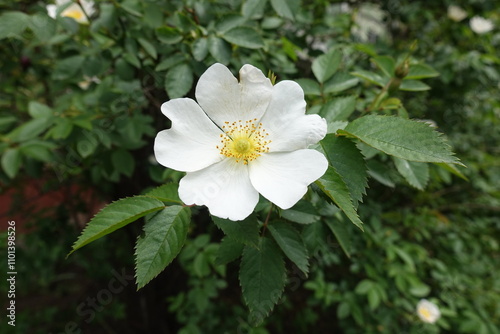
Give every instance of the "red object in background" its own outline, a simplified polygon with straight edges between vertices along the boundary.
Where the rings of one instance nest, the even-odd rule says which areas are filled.
[[[82,228],[101,208],[108,203],[100,199],[95,189],[78,184],[60,183],[57,179],[48,177],[37,179],[25,177],[21,177],[13,184],[8,187],[2,186],[2,192],[0,195],[0,218],[2,222],[0,225],[0,231],[6,230],[8,225],[7,222],[12,220],[16,221],[16,231],[19,233],[25,233],[35,229],[34,223],[40,218],[48,218],[56,216],[56,211],[63,206],[68,212],[70,219],[68,223],[72,223]]]

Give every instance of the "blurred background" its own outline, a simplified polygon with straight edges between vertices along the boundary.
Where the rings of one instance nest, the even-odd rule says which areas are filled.
[[[0,183],[1,249],[8,249],[8,221],[15,221],[16,269],[16,327],[7,326],[8,286],[2,278],[2,333],[260,333],[500,333],[500,28],[500,4],[496,1],[430,1],[218,0],[8,1],[0,0]],[[459,170],[463,177],[433,165],[415,184],[409,184],[390,161],[371,159],[369,189],[358,211],[366,225],[364,234],[347,222],[351,250],[348,258],[324,224],[315,223],[306,242],[311,252],[310,278],[298,276],[287,285],[284,298],[260,328],[250,327],[238,282],[238,264],[216,266],[214,258],[222,235],[202,208],[197,209],[185,247],[178,258],[158,277],[137,292],[134,280],[134,245],[143,225],[138,221],[89,245],[65,258],[84,226],[101,207],[119,198],[139,194],[166,182],[178,181],[182,174],[158,166],[152,153],[155,134],[169,125],[159,106],[170,98],[193,97],[197,78],[214,62],[226,64],[234,72],[248,62],[283,79],[298,80],[304,89],[311,114],[334,100],[355,96],[355,116],[362,114],[379,90],[375,83],[380,72],[372,60],[378,56],[389,56],[398,62],[408,57],[436,71],[418,85],[392,92],[401,103],[380,112],[389,114],[394,112],[430,122],[441,131],[467,168]],[[310,67],[313,59],[333,49],[343,52],[340,71],[319,91]],[[441,317],[434,325],[422,322],[416,314],[416,303],[424,297],[439,306]],[[1,253],[0,264],[2,275],[7,272],[7,251]]]

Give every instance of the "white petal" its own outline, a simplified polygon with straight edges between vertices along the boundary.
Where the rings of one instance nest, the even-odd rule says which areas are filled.
[[[257,68],[251,65],[245,64],[240,70],[241,100],[240,107],[241,117],[240,119],[245,121],[254,118],[261,119],[269,104],[272,96],[273,86],[268,78]]]
[[[261,120],[263,127],[269,134],[269,138],[272,142],[268,145],[271,152],[290,151],[306,148],[310,145],[316,143],[326,135],[327,129],[326,120],[317,115],[305,115],[306,104],[303,90],[296,82],[290,81],[282,81],[274,86],[274,88],[271,101],[264,116]]]
[[[217,63],[207,69],[201,76],[197,84],[195,93],[197,101],[201,107],[213,121],[221,126],[227,121],[231,122],[238,119],[239,115],[240,95],[241,97],[240,87],[237,80],[229,70],[228,68],[221,64]]]
[[[172,128],[159,132],[155,140],[154,148],[155,156],[158,162],[164,166],[177,170],[189,172],[196,171],[204,168],[221,160],[222,156],[216,146],[220,144],[220,134],[222,133],[217,127],[206,115],[194,100],[186,98],[181,98],[165,102],[161,107],[162,112],[172,121]]]
[[[324,155],[317,151],[308,149],[304,149],[291,152],[281,152],[264,154],[253,161],[249,162],[249,173],[252,184],[259,193],[278,206],[283,209],[287,209],[291,207],[299,201],[307,191],[307,186],[322,176],[328,167],[328,163]]]
[[[179,195],[182,201],[187,204],[206,205],[212,215],[222,218],[236,221],[245,219],[252,213],[258,201],[259,197],[258,193],[251,184],[248,174],[248,166],[240,163],[236,163],[233,159],[226,159],[197,172],[189,173],[181,179],[179,187]]]
[[[46,6],[47,12],[50,17],[55,19],[56,18],[57,10],[57,6],[52,4]]]
[[[201,107],[214,122],[221,126],[226,122],[244,121],[256,118],[260,119],[264,113],[270,101],[273,87],[269,79],[265,77],[261,71],[252,65],[244,65],[240,71],[240,82],[235,78],[228,68],[221,64],[216,63],[207,69],[205,73],[200,77],[196,89],[196,98]]]

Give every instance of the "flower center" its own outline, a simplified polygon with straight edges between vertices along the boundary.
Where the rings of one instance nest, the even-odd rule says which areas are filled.
[[[421,308],[419,311],[419,312],[422,316],[423,317],[428,320],[432,318],[431,312],[427,309],[425,308]]]
[[[64,12],[62,15],[63,16],[72,18],[76,20],[79,20],[85,17],[82,11],[78,8],[76,9],[69,9],[65,11]]]
[[[268,145],[271,141],[265,139],[269,134],[263,128],[261,123],[257,123],[257,119],[253,119],[244,122],[240,120],[232,123],[226,122],[222,129],[225,133],[220,135],[222,144],[215,147],[220,150],[220,154],[224,155],[244,164],[248,164],[248,162],[254,160],[262,154],[269,151]]]

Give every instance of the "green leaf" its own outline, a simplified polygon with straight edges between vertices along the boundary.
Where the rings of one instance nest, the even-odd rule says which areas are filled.
[[[387,154],[395,156],[406,160],[422,162],[449,163],[465,166],[452,154],[450,147],[440,133],[436,131],[426,123],[406,119],[392,116],[386,116],[371,115],[359,118],[352,122],[343,130],[339,130],[337,134],[351,136],[359,139],[370,146]]]
[[[429,90],[432,88],[431,87],[424,83],[420,81],[416,80],[403,80],[399,88],[400,90],[407,91],[424,91]]]
[[[223,231],[225,235],[230,237],[246,245],[250,245],[255,246],[258,244],[259,236],[259,227],[258,222],[255,216],[252,215],[244,220],[240,221],[233,221],[212,216],[213,222]]]
[[[372,83],[381,87],[383,87],[387,84],[388,80],[387,78],[383,78],[379,75],[373,72],[368,71],[364,70],[359,70],[355,72],[350,73],[355,76],[366,80]]]
[[[231,53],[232,53],[230,45],[222,39],[214,36],[209,36],[208,41],[208,45],[210,54],[214,57],[217,62],[224,64],[228,64],[231,58]]]
[[[276,242],[286,256],[307,276],[309,267],[309,262],[307,250],[300,234],[290,223],[280,222],[274,222],[268,225],[268,229]]]
[[[337,97],[330,101],[321,108],[320,115],[322,116],[329,122],[338,121],[342,121],[347,120],[349,116],[353,113],[355,109],[357,96],[353,95],[342,97]]]
[[[138,290],[144,286],[168,266],[179,253],[183,246],[187,236],[190,219],[190,210],[188,207],[176,206],[170,206],[156,213],[148,220],[144,226],[144,235],[137,240],[136,249],[136,280]]]
[[[155,46],[147,40],[143,38],[138,38],[138,41],[139,43],[150,56],[154,59],[158,58],[157,57],[157,52]]]
[[[335,236],[341,247],[346,255],[346,256],[350,258],[351,249],[352,245],[350,236],[346,225],[344,221],[339,220],[335,219],[328,219],[324,221]]]
[[[386,56],[379,56],[372,58],[372,59],[383,72],[386,76],[390,77],[394,77],[395,71],[396,66],[395,61],[392,57]]]
[[[50,149],[54,146],[41,142],[31,142],[29,143],[22,144],[19,148],[23,155],[33,158],[40,161],[47,162],[51,162],[53,157]]]
[[[293,222],[301,224],[311,224],[318,221],[320,217],[313,205],[310,202],[301,200],[291,208],[286,210],[281,210],[281,217]]]
[[[439,72],[438,72],[431,67],[425,64],[411,64],[409,70],[409,72],[405,79],[422,79],[435,77],[439,76]]]
[[[92,242],[148,214],[165,208],[164,203],[157,199],[145,196],[135,196],[121,199],[106,206],[93,217],[77,240],[68,256],[75,251]]]
[[[135,161],[133,156],[126,150],[122,149],[118,149],[113,152],[111,156],[111,160],[114,168],[117,172],[121,173],[131,178],[133,172],[135,168]]]
[[[13,142],[21,142],[26,141],[32,139],[36,137],[45,131],[53,122],[53,117],[39,117],[41,118],[36,118],[24,123],[10,132],[6,137],[10,138]]]
[[[240,15],[231,13],[232,14],[227,14],[222,16],[217,22],[215,26],[216,31],[221,34],[223,34],[229,30],[230,30],[239,26],[241,26],[245,23],[247,19],[244,17]]]
[[[424,189],[429,179],[429,168],[427,163],[409,161],[395,157],[393,157],[394,162],[396,167],[398,171],[406,180],[410,185],[420,190]]]
[[[242,15],[245,17],[250,19],[261,18],[266,4],[268,0],[247,0],[243,3],[242,8]]]
[[[20,12],[16,12],[4,12],[0,17],[0,39],[8,37],[20,37],[20,36],[28,26],[30,22],[30,17],[24,13]]]
[[[298,10],[300,6],[300,1],[298,0],[271,0],[271,5],[278,15],[284,17],[288,19],[293,20],[295,19],[295,14]]]
[[[368,170],[368,174],[373,178],[382,184],[388,187],[394,188],[395,184],[390,172],[390,168],[389,170],[386,165],[379,162],[375,160],[369,160],[367,163]]]
[[[14,178],[17,174],[21,165],[21,156],[20,151],[16,148],[10,148],[12,149],[7,149],[3,154],[1,160],[1,164],[4,171],[7,175],[10,178]]]
[[[218,249],[215,262],[216,265],[224,265],[233,261],[240,257],[243,251],[245,245],[238,241],[233,238],[226,236],[222,240]]]
[[[323,83],[329,79],[333,76],[337,70],[339,66],[342,59],[342,52],[335,50],[329,52],[326,54],[322,55],[315,59],[312,63],[312,70],[315,76],[320,83]]]
[[[76,55],[57,61],[55,66],[52,72],[52,78],[55,80],[59,80],[74,79],[79,70],[81,70],[83,64],[85,60],[85,57],[81,55]]]
[[[168,69],[184,61],[185,60],[185,56],[179,54],[175,54],[167,57],[163,60],[155,67],[155,71],[163,71]]]
[[[250,322],[254,325],[260,324],[273,308],[275,304],[279,301],[284,289],[286,280],[285,264],[281,253],[279,249],[275,244],[273,240],[261,237],[258,248],[248,246],[244,247],[240,268],[239,278],[243,296],[246,303],[250,311]]]
[[[357,206],[357,203],[362,201],[362,197],[366,194],[365,190],[368,184],[367,177],[367,167],[363,156],[361,152],[353,142],[347,138],[337,137],[333,134],[328,134],[320,143],[325,153],[330,164],[341,177],[348,189],[355,206]]]
[[[165,27],[160,27],[156,29],[156,35],[158,39],[161,42],[167,44],[175,44],[179,42],[183,39],[183,36],[179,30],[175,28],[164,26]]]
[[[208,54],[208,39],[204,37],[195,40],[192,45],[192,53],[195,60],[200,61],[204,60]]]
[[[178,98],[184,96],[188,93],[191,88],[193,84],[193,73],[191,68],[188,64],[184,63],[180,63],[170,69],[167,73],[165,80],[165,88],[168,94],[170,99]]]
[[[366,294],[371,290],[372,290],[375,284],[376,283],[371,280],[367,279],[365,279],[360,282],[359,282],[354,291],[358,294]]]
[[[236,45],[252,49],[258,49],[264,47],[264,42],[262,38],[257,31],[252,28],[248,27],[236,27],[225,32],[222,36],[225,40]]]
[[[144,195],[151,197],[154,197],[164,202],[170,202],[179,204],[183,204],[178,195],[178,184],[174,183],[169,183],[160,186],[151,190]]]
[[[353,87],[359,83],[359,79],[353,76],[348,73],[342,72],[338,72],[330,79],[324,83],[323,91],[328,94],[331,93],[338,93]]]
[[[325,174],[320,179],[315,182],[325,194],[342,210],[351,221],[355,225],[363,231],[363,223],[359,218],[355,208],[352,201],[349,191],[345,182],[343,181],[341,176],[336,172],[334,168],[329,167]]]
[[[304,79],[299,79],[295,80],[302,88],[304,91],[305,95],[314,95],[319,96],[321,95],[320,86],[318,82],[314,80],[310,79],[302,78]]]
[[[32,118],[48,117],[52,117],[53,113],[52,109],[45,105],[35,101],[30,101],[28,105],[28,112]]]

